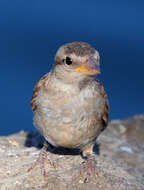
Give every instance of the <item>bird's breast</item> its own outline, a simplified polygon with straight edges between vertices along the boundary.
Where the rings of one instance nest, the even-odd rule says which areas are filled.
[[[78,93],[58,93],[53,96],[48,95],[44,94],[39,97],[39,104],[36,114],[35,112],[34,120],[37,127],[48,141],[55,146],[73,147],[73,148],[82,146],[80,144],[85,144],[89,141],[95,138],[98,124],[98,118],[100,114],[100,101],[97,99],[99,95],[96,91],[94,94],[90,88],[85,90]]]

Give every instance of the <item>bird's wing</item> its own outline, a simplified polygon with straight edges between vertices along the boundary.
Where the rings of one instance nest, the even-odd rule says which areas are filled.
[[[108,102],[107,100],[104,107],[104,111],[102,117],[103,124],[103,128],[100,130],[102,131],[107,127],[109,115],[109,107]]]
[[[37,83],[34,88],[31,102],[31,108],[34,112],[35,111],[37,107],[36,102],[37,102],[38,94],[45,81],[47,77],[47,74],[43,76]]]
[[[105,100],[104,107],[102,115],[102,118],[103,126],[101,130],[102,131],[107,127],[109,116],[109,105],[106,93],[103,86],[100,82],[98,82],[99,90],[100,88],[100,93],[104,99]]]

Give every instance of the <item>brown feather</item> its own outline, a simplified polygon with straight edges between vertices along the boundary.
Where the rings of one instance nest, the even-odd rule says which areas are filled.
[[[73,54],[73,53],[78,56],[83,56],[93,54],[95,53],[95,49],[90,46],[90,45],[84,42],[71,42],[73,43],[69,43],[64,46],[65,50],[65,53],[68,54]]]
[[[44,75],[37,83],[34,88],[31,102],[31,108],[34,112],[37,108],[36,102],[37,100],[38,94],[41,88],[44,83],[47,76],[48,75]]]
[[[106,101],[104,107],[104,111],[102,115],[102,123],[103,123],[101,131],[104,131],[107,126],[109,117],[109,105],[106,93],[104,88],[102,84],[97,80],[97,81],[99,85],[100,93],[102,96]]]
[[[100,130],[103,131],[104,131],[107,126],[108,122],[108,117],[109,111],[108,102],[106,102],[104,109],[104,113],[102,117],[103,125],[102,129]]]
[[[105,130],[106,126],[107,127],[109,116],[109,104],[107,98],[106,92],[104,90],[104,97],[106,101],[104,108],[104,111],[102,117],[103,125],[103,129],[102,127],[101,131]]]

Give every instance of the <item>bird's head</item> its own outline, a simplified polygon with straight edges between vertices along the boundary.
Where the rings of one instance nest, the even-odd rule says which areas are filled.
[[[54,70],[55,70],[58,77],[66,81],[66,80],[69,81],[80,80],[86,78],[93,78],[98,74],[100,73],[100,57],[98,52],[92,47],[88,44],[83,42],[74,42],[63,45],[59,48],[57,52],[55,57]]]

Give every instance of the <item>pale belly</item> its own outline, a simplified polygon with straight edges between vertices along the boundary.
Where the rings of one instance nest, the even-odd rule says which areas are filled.
[[[48,142],[54,146],[60,146],[70,148],[80,148],[88,144],[93,142],[99,134],[101,122],[96,120],[96,113],[93,109],[93,111],[89,110],[89,114],[86,110],[82,109],[77,112],[79,110],[71,110],[67,111],[62,109],[59,113],[55,113],[47,110],[43,111],[46,113],[41,115],[39,112],[36,112],[34,116],[34,121],[37,127]]]
[[[91,89],[87,89],[81,92],[78,96],[70,94],[64,97],[65,94],[57,94],[57,96],[49,96],[48,98],[44,95],[39,97],[38,107],[34,115],[34,121],[36,126],[48,142],[55,146],[61,146],[69,148],[79,148],[84,146],[95,141],[100,132],[102,123],[101,122],[101,113],[103,112],[104,106],[103,108],[104,101],[101,97],[100,94],[95,91],[92,93]]]

